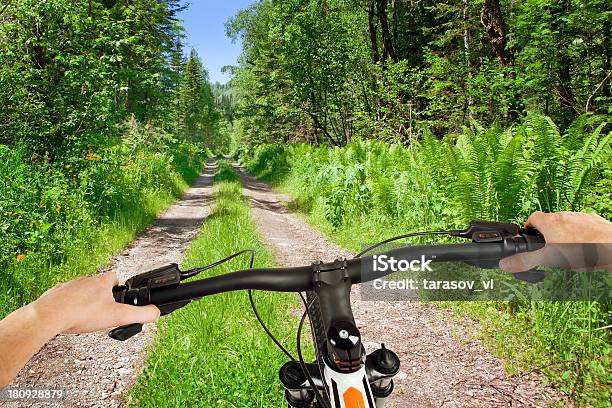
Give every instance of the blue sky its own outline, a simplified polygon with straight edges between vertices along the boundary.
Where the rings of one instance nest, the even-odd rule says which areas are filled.
[[[226,65],[235,65],[242,46],[239,41],[233,44],[231,40],[225,36],[225,22],[239,10],[245,8],[256,0],[191,0],[189,8],[179,15],[184,21],[184,26],[186,30],[186,39],[185,54],[189,54],[191,47],[195,48],[204,65],[208,69],[211,81],[224,83],[228,81],[229,75],[220,73],[221,68]]]

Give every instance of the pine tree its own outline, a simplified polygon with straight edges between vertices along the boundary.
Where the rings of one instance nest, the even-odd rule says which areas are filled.
[[[216,142],[217,130],[217,124],[220,119],[220,115],[216,107],[211,87],[208,78],[208,74],[195,50],[192,49],[190,56],[185,66],[179,92],[179,106],[180,130],[188,137],[206,139],[207,146],[214,146]]]
[[[202,90],[204,83],[204,69],[196,51],[192,49],[188,60],[184,68],[184,74],[181,82],[179,106],[181,110],[180,114],[182,125],[182,129],[187,136],[191,137],[195,137],[199,135],[201,131],[201,126],[203,105],[201,100]]]

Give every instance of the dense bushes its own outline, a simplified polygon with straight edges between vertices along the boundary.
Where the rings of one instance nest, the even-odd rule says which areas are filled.
[[[0,229],[2,236],[0,243],[0,317],[20,305],[33,299],[52,284],[97,267],[96,258],[102,263],[109,254],[123,245],[175,196],[179,195],[196,176],[201,168],[205,152],[194,144],[175,140],[163,133],[131,123],[121,141],[98,151],[84,152],[82,156],[59,162],[51,157],[28,153],[26,149],[0,146]]]
[[[473,218],[522,222],[535,210],[551,211],[595,209],[610,220],[612,216],[609,187],[612,183],[610,168],[612,133],[595,117],[580,117],[562,136],[549,118],[530,114],[514,129],[503,130],[495,126],[485,129],[474,123],[473,129],[439,140],[429,135],[407,147],[374,141],[358,141],[341,148],[317,147],[306,145],[263,145],[242,153],[243,161],[250,171],[282,186],[293,194],[296,206],[309,214],[312,220],[346,246],[355,251],[363,245],[404,232],[464,227]],[[609,324],[612,314],[609,304],[593,302],[525,302],[509,308],[505,304],[480,302],[454,305],[465,313],[491,323],[489,333],[501,353],[551,372],[551,376],[569,394],[595,405],[609,399],[606,374],[610,369],[610,333],[605,330],[595,330]]]
[[[421,129],[426,128],[437,136],[459,131],[475,119],[488,126],[497,121],[507,126],[516,124],[525,111],[544,112],[564,129],[577,117],[586,112],[608,115],[612,112],[612,82],[610,78],[610,2],[599,0],[560,1],[556,0],[494,1],[421,0],[417,1],[285,0],[281,1],[259,1],[240,11],[227,24],[228,34],[242,41],[242,53],[232,83],[236,97],[236,137],[250,143],[299,141],[343,145],[357,137],[407,142],[422,135]]]
[[[593,207],[606,216],[612,215],[612,207],[594,197],[605,195],[610,173],[604,166],[609,165],[611,133],[604,133],[604,123],[597,123],[597,117],[581,118],[562,136],[547,116],[528,115],[520,126],[504,131],[496,126],[486,129],[474,122],[474,129],[439,140],[429,135],[407,147],[374,141],[354,142],[343,148],[314,147],[310,145],[263,145],[241,156],[251,172],[270,181],[285,180],[297,193],[297,199],[335,228],[351,226],[356,218],[364,218],[364,222],[377,224],[382,221],[399,229],[458,227],[473,219],[480,218],[522,221],[534,210],[553,211]]]

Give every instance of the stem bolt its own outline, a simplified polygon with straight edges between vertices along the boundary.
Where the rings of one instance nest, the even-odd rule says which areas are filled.
[[[344,330],[340,330],[338,334],[341,339],[345,339],[349,338],[349,333],[348,331],[343,329]]]

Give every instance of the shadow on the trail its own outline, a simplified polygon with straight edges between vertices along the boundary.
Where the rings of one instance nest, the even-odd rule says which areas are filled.
[[[193,206],[200,206],[210,204],[215,200],[211,197],[204,197],[200,194],[187,193],[182,197],[180,201],[182,206],[192,207]]]
[[[206,220],[206,218],[194,217],[184,217],[186,218],[178,217],[174,217],[170,218],[165,218],[156,220],[153,226],[158,228],[170,230],[175,229],[187,229],[199,226],[201,224]]]
[[[240,178],[242,179],[244,188],[248,190],[251,190],[263,192],[270,192],[273,190],[267,184],[248,178],[249,177],[245,175]]]
[[[262,200],[251,198],[252,207],[269,211],[277,213],[281,213],[284,214],[289,212],[287,208],[282,204],[277,201],[272,201]]]

